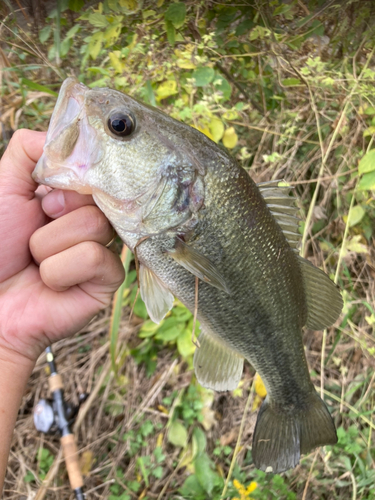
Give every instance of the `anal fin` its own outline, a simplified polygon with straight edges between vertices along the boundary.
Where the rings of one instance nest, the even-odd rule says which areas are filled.
[[[299,256],[303,278],[306,296],[308,314],[306,326],[314,330],[321,330],[330,326],[336,321],[342,311],[343,301],[339,289],[335,283],[331,281],[327,275],[307,260]]]
[[[198,381],[202,386],[218,391],[225,391],[234,390],[238,385],[242,375],[244,358],[238,354],[219,340],[204,332],[202,332],[199,337],[200,347],[195,350],[194,357],[194,365],[195,371]]]
[[[159,324],[160,322],[173,306],[174,296],[162,283],[159,279],[152,271],[142,264],[140,264],[139,272],[140,288],[141,297],[145,304],[149,315],[152,321]]]

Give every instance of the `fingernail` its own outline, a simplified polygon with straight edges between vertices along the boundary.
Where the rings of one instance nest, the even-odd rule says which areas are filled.
[[[56,217],[64,210],[65,206],[65,199],[64,194],[62,190],[57,189],[49,193],[43,198],[42,203],[42,207],[44,211],[48,216],[52,217]]]

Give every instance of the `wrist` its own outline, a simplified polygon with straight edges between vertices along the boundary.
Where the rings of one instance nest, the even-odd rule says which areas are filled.
[[[2,490],[13,431],[25,388],[35,363],[30,359],[5,346],[0,345],[0,371],[1,375],[0,394],[0,427],[1,431],[0,442],[0,497]]]
[[[19,379],[22,379],[26,382],[30,375],[35,365],[35,361],[28,357],[18,352],[13,349],[0,344],[0,369],[3,374],[12,375]]]

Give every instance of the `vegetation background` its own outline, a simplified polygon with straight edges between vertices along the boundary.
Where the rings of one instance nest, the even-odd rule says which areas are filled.
[[[195,127],[230,150],[256,182],[283,178],[294,187],[301,208],[301,253],[326,271],[341,287],[345,303],[343,313],[337,324],[326,332],[303,332],[312,379],[326,400],[338,428],[339,444],[305,455],[297,468],[282,475],[265,474],[253,468],[250,445],[257,411],[265,391],[250,365],[246,365],[240,387],[231,393],[216,394],[197,385],[192,368],[192,315],[177,302],[170,315],[158,326],[149,321],[143,303],[137,299],[131,320],[128,316],[137,291],[132,255],[122,250],[127,277],[110,310],[105,311],[74,337],[54,346],[69,402],[77,403],[80,391],[90,393],[75,424],[88,498],[131,499],[304,499],[374,499],[374,379],[375,173],[375,3],[371,0],[327,1],[317,0],[232,1],[106,0],[102,2],[78,0],[43,1],[5,0],[0,7],[0,118],[1,130],[0,147],[4,149],[13,131],[20,127],[46,131],[62,79],[73,74],[90,87],[110,86],[138,98]],[[7,474],[4,498],[25,499],[72,499],[57,435],[43,436],[34,430],[32,410],[39,398],[47,395],[47,375],[43,355],[33,374],[20,411]]]

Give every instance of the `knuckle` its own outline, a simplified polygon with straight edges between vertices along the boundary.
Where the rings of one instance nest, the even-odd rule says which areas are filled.
[[[107,231],[108,227],[108,222],[106,218],[102,212],[96,207],[92,206],[87,206],[86,209],[85,227],[88,235],[94,237],[102,234],[102,233]]]
[[[52,277],[53,270],[49,264],[48,260],[41,262],[39,269],[39,271],[42,281],[48,286],[50,286],[53,282],[53,275]]]
[[[41,251],[40,244],[40,229],[37,229],[31,236],[29,242],[29,248],[31,253],[35,260],[39,261],[40,259],[40,249]]]
[[[10,143],[11,144],[18,141],[22,141],[22,140],[27,132],[27,130],[22,128],[21,129],[17,129],[12,136]]]
[[[16,148],[19,148],[19,144],[23,142],[24,137],[25,133],[25,129],[17,129],[13,134],[9,142],[8,147],[8,153],[12,153]]]
[[[85,245],[85,250],[87,258],[87,263],[88,267],[92,268],[96,268],[103,264],[104,259],[105,261],[105,256],[103,255],[104,247],[103,248],[100,244],[93,242],[86,242]]]

